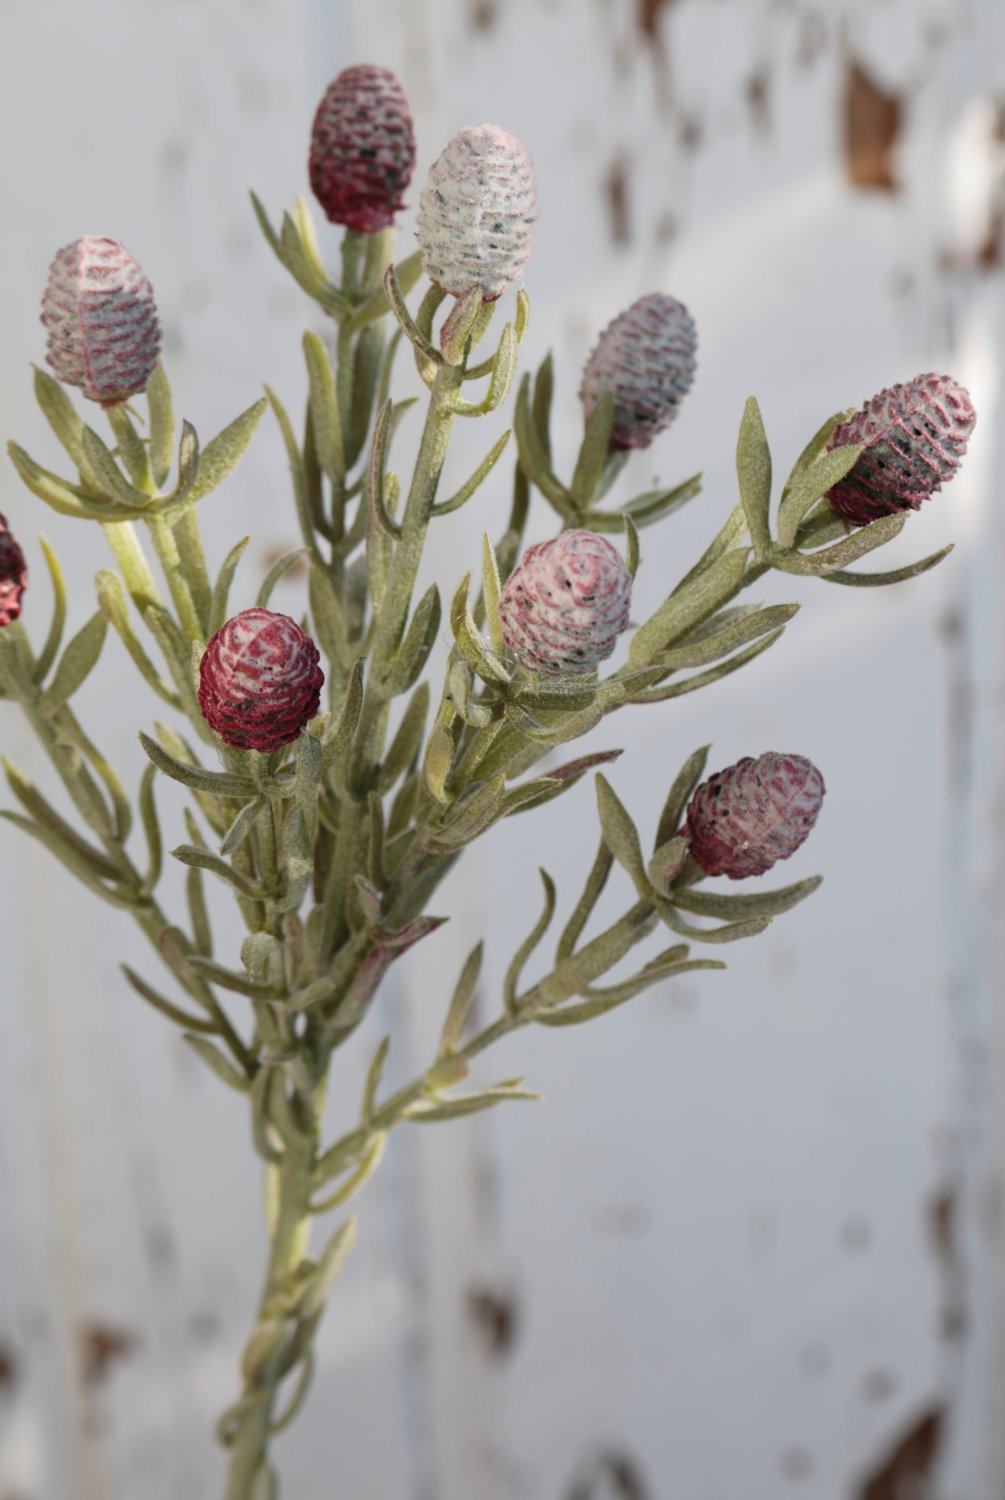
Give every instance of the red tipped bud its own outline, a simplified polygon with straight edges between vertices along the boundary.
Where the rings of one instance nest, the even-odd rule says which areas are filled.
[[[628,624],[632,579],[619,553],[606,539],[588,531],[569,529],[553,540],[530,547],[506,582],[500,597],[499,610],[504,639],[519,665],[548,677],[587,672],[612,654],[618,636]]]
[[[770,752],[757,758],[747,757],[710,777],[697,788],[687,808],[685,830],[690,840],[690,854],[705,873],[736,879],[763,874],[781,859],[788,858],[805,841],[818,816],[825,791],[823,777],[813,764],[802,756]]]
[[[835,430],[828,448],[860,444],[864,450],[848,475],[828,492],[828,498],[837,514],[850,525],[861,526],[886,515],[916,508],[953,477],[964,456],[976,418],[968,390],[948,376],[927,372],[904,384],[882,390]]]
[[[697,337],[695,323],[686,308],[672,297],[655,292],[641,298],[608,325],[585,366],[580,393],[587,422],[600,398],[612,391],[615,406],[610,445],[616,449],[645,449],[671,424],[695,376]]]
[[[21,598],[27,586],[27,569],[22,549],[8,528],[5,517],[0,513],[0,628],[10,625],[21,614]]]
[[[344,70],[330,83],[316,111],[312,129],[309,163],[310,185],[329,221],[366,233],[373,233],[391,225],[395,212],[404,207],[402,196],[412,177],[416,152],[412,118],[406,95],[396,75],[386,68],[361,64]]]
[[[199,705],[204,718],[227,745],[269,753],[293,741],[318,711],[324,678],[316,645],[290,617],[262,608],[249,608],[228,620],[209,642],[200,664]]]
[[[52,263],[40,317],[48,332],[46,359],[60,381],[79,388],[87,398],[105,404],[117,403],[145,389],[159,358],[161,335],[152,286],[124,246],[116,239],[87,236],[60,250]]]
[[[531,226],[539,216],[532,160],[521,142],[503,127],[488,124],[462,129],[447,146],[430,171],[420,197],[417,232],[425,270],[430,279],[455,296],[480,287],[484,301],[492,301],[503,293],[507,285],[518,279],[530,254]]]

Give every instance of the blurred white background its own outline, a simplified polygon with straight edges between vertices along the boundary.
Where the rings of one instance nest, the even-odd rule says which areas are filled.
[[[809,754],[829,782],[821,823],[783,878],[825,872],[822,891],[756,941],[728,950],[729,971],[678,980],[587,1029],[522,1035],[485,1062],[480,1077],[524,1073],[546,1100],[434,1131],[402,1128],[361,1201],[361,1235],[323,1326],[319,1374],[306,1413],[277,1448],[286,1494],[296,1500],[836,1500],[1000,1500],[1005,1490],[1005,1266],[1002,1239],[1005,1039],[999,911],[1005,891],[1000,465],[1005,231],[1005,13],[995,0],[93,0],[0,0],[0,406],[3,431],[55,466],[58,454],[31,397],[29,365],[44,353],[37,306],[54,250],[85,232],[121,237],[155,283],[177,408],[208,438],[270,383],[296,408],[305,393],[299,334],[319,320],[260,239],[246,196],[253,186],[275,217],[305,189],[309,121],[328,79],[354,61],[395,68],[414,104],[420,153],[412,204],[426,169],[459,126],[488,119],[513,128],[536,157],[542,213],[526,282],[534,311],[524,357],[557,356],[557,455],[568,469],[578,440],[578,371],[600,327],[644,291],[667,290],[690,306],[700,330],[699,378],[672,431],[630,467],[623,494],[705,470],[705,494],[682,515],[645,534],[635,614],[655,606],[735,503],[734,442],[745,396],[757,393],[781,474],[825,415],[928,368],[949,370],[971,388],[980,418],[962,476],[912,521],[878,568],[957,542],[940,570],[892,591],[844,590],[810,580],[766,579],[764,599],[805,604],[781,644],[742,674],[678,702],[610,721],[596,745],[626,747],[612,781],[649,836],[668,783],[693,747],[711,741],[711,768],[772,748]],[[212,1416],[236,1395],[235,1364],[257,1294],[263,1251],[258,1177],[241,1100],[226,1093],[120,979],[118,959],[156,971],[124,917],[95,905],[8,825],[0,840],[0,1500],[199,1500],[223,1488]],[[335,1075],[332,1132],[352,1120],[361,1069],[382,1032],[392,1034],[391,1079],[426,1065],[460,959],[480,933],[489,939],[483,1005],[496,1006],[500,973],[537,913],[536,866],[543,857],[568,904],[595,849],[592,793],[585,783],[570,798],[491,833],[436,901],[452,922],[404,962]],[[279,434],[267,416],[246,461],[202,516],[213,563],[246,531],[254,536],[234,603],[250,604],[268,562],[297,540]],[[33,501],[4,461],[0,505],[29,554],[28,629],[42,635],[50,606],[36,534],[43,527],[74,580],[73,624],[88,616],[103,539]],[[80,701],[90,728],[135,787],[142,763],[134,732],[155,717],[115,639]],[[437,539],[436,571],[447,584],[476,561],[479,532],[503,526],[509,480],[502,474]],[[49,781],[14,709],[0,704],[0,744],[12,760]],[[460,478],[504,425],[498,417],[463,438],[451,470]],[[529,539],[555,530],[542,501]]]

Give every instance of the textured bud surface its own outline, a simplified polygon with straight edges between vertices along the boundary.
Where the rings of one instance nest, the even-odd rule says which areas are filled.
[[[519,276],[530,254],[531,226],[539,215],[531,157],[518,139],[502,127],[488,124],[461,129],[431,168],[420,198],[417,229],[426,274],[449,293],[459,295],[478,286],[487,302],[495,299]]]
[[[710,777],[697,788],[687,808],[686,825],[692,857],[706,874],[738,879],[765,873],[777,861],[789,857],[805,841],[818,816],[826,786],[816,766],[802,756],[770,752],[757,758],[747,757]]]
[[[228,745],[270,753],[295,740],[305,725],[317,714],[324,677],[316,645],[290,617],[262,608],[249,608],[230,618],[209,642],[200,664],[199,706],[205,719]]]
[[[612,654],[618,636],[628,624],[632,579],[618,551],[605,539],[589,531],[569,530],[552,540],[530,547],[504,585],[499,605],[503,636],[516,661],[525,668],[547,676],[584,673]]]
[[[854,444],[865,449],[848,475],[827,493],[834,510],[849,524],[859,527],[881,517],[917,507],[953,477],[964,456],[976,418],[968,391],[949,376],[925,373],[908,382],[882,390],[834,432],[828,448]]]
[[[0,513],[0,628],[10,625],[21,614],[21,599],[27,585],[27,571],[23,552],[8,527],[5,517]]]
[[[619,449],[647,448],[673,421],[680,403],[693,383],[696,366],[697,333],[693,319],[682,303],[662,293],[645,295],[607,326],[584,369],[580,393],[587,422],[601,397],[612,391],[615,405],[611,447]]]
[[[46,360],[61,381],[81,389],[87,398],[106,404],[120,401],[145,389],[159,358],[161,336],[152,287],[124,246],[113,238],[83,237],[58,252],[50,268],[49,279],[43,300],[41,319],[48,332]]]
[[[316,111],[312,129],[309,163],[310,184],[329,221],[366,233],[373,233],[390,225],[396,212],[404,206],[402,196],[412,177],[416,152],[412,118],[406,94],[395,74],[386,68],[361,64],[344,70],[330,83]]]

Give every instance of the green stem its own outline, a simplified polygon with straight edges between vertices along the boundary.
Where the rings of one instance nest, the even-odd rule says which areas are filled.
[[[314,1139],[308,1136],[298,1148],[287,1146],[278,1168],[278,1208],[259,1311],[259,1320],[245,1353],[245,1392],[234,1410],[234,1421],[225,1438],[231,1451],[225,1500],[250,1500],[259,1493],[260,1476],[269,1474],[268,1448],[279,1389],[285,1370],[268,1360],[257,1370],[252,1362],[256,1334],[262,1324],[271,1323],[280,1313],[279,1308],[307,1251],[312,1218],[310,1206],[312,1169],[314,1161]],[[263,1496],[273,1492],[267,1487],[262,1487]]]
[[[121,571],[127,590],[142,615],[150,604],[163,608],[163,602],[132,521],[102,523],[102,528]]]

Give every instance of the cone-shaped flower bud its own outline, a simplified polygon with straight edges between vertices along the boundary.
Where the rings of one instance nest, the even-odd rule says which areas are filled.
[[[291,617],[262,608],[248,608],[227,621],[209,642],[200,664],[199,706],[205,719],[227,745],[270,753],[295,740],[307,723],[318,713],[323,676],[317,647]]]
[[[963,458],[976,418],[968,391],[949,376],[926,372],[905,383],[882,390],[846,421],[837,425],[828,448],[854,444],[865,449],[848,475],[827,493],[836,513],[850,525],[861,526],[886,515],[917,508],[954,475]]]
[[[654,293],[644,296],[608,325],[585,366],[580,393],[587,422],[600,398],[612,391],[615,405],[610,445],[616,449],[645,449],[673,422],[680,404],[693,382],[696,366],[697,333],[693,318],[683,305],[668,295]]]
[[[770,752],[755,758],[747,757],[710,777],[697,788],[687,808],[685,830],[690,840],[690,854],[705,873],[736,879],[763,874],[779,860],[789,857],[805,840],[818,817],[825,789],[823,778],[814,765],[802,756]]]
[[[46,360],[61,381],[80,388],[87,398],[105,404],[116,403],[145,390],[159,357],[161,335],[152,286],[124,246],[113,238],[87,236],[60,250],[52,263],[40,317],[48,332]]]
[[[312,129],[309,163],[310,185],[329,221],[366,233],[374,233],[390,225],[396,212],[404,206],[402,196],[412,177],[416,150],[411,112],[405,92],[393,71],[372,64],[347,68],[330,83],[316,111]]]
[[[21,599],[27,585],[27,568],[22,550],[8,528],[5,517],[0,513],[0,628],[10,625],[21,614]]]
[[[503,127],[486,124],[464,128],[455,136],[432,167],[420,196],[417,232],[426,274],[448,292],[458,296],[478,286],[486,302],[497,299],[509,284],[519,278],[531,249],[531,226],[539,216],[532,160],[521,142]]]
[[[628,624],[632,579],[618,551],[604,538],[586,530],[567,530],[554,539],[529,548],[504,585],[498,606],[504,640],[519,665],[547,677],[585,673],[612,654],[618,636]]]

